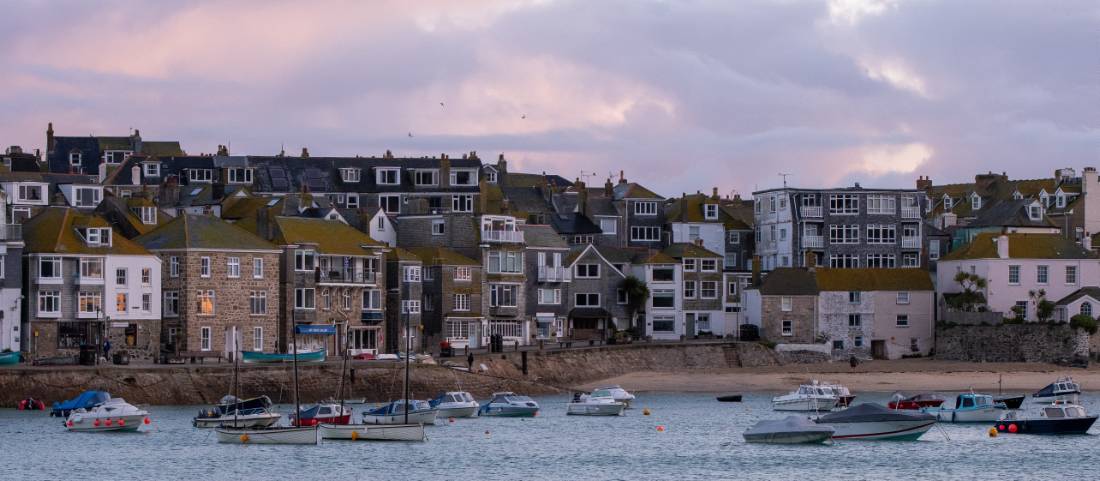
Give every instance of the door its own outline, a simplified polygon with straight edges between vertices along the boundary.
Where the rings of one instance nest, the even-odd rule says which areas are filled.
[[[886,359],[886,355],[885,340],[872,340],[872,357],[875,359]]]
[[[237,326],[228,326],[225,331],[225,340],[223,348],[223,357],[233,360],[243,347],[243,342],[242,333]]]

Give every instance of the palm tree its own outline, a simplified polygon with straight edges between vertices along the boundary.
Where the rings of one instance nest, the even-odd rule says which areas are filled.
[[[645,305],[650,296],[650,292],[648,287],[644,281],[633,275],[629,275],[621,282],[621,287],[627,295],[627,303],[626,308],[631,327],[634,331],[635,337],[640,337],[644,332],[639,327],[636,322],[636,315]]]

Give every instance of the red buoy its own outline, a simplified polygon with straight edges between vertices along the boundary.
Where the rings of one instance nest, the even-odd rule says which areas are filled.
[[[143,422],[147,425],[150,424],[150,419],[147,417],[145,417]]]
[[[106,418],[105,425],[107,426],[111,426],[112,422],[109,418],[107,420]]]
[[[1013,423],[1008,426],[1008,429],[1010,433],[1015,433],[1019,430],[1018,429],[1017,425]]]
[[[70,420],[68,421],[66,422],[68,423],[66,423],[68,427],[72,427],[73,426],[73,422]]]
[[[125,420],[120,418],[118,421],[118,425],[120,426],[124,426],[125,424]]]
[[[998,424],[998,430],[1003,432],[1004,430],[1005,432],[1006,428],[1004,424],[1000,424],[999,426]]]
[[[100,423],[100,422],[98,419],[94,421],[93,424],[94,427],[99,427]]]

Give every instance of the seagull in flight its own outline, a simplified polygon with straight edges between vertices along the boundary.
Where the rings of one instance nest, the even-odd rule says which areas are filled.
[[[408,137],[412,138],[413,136],[413,135],[410,131],[408,134]]]
[[[523,114],[521,117],[521,119],[526,119],[526,114]]]
[[[442,109],[444,106],[444,102],[441,102],[439,103]]]

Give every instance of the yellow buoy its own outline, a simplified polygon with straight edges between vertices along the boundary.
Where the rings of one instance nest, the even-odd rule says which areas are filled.
[[[358,432],[353,430],[351,434],[351,438],[353,441],[358,439],[359,435],[358,436]]]
[[[988,430],[989,437],[997,437],[998,433],[997,429],[992,427]]]
[[[648,416],[652,413],[651,412],[649,408],[644,408],[643,411],[643,415]]]
[[[244,434],[240,435],[240,441],[243,443],[248,443],[249,439],[249,437],[247,434]]]

